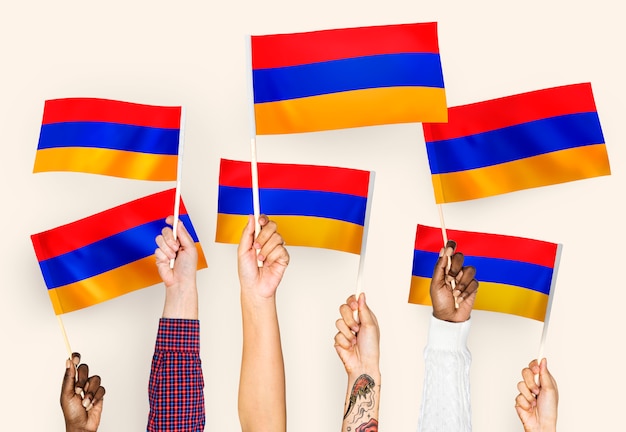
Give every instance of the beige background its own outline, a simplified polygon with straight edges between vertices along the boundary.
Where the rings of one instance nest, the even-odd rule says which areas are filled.
[[[183,105],[187,108],[183,195],[206,252],[210,268],[199,272],[203,358],[208,430],[239,430],[236,404],[241,346],[241,330],[234,246],[214,243],[219,158],[249,159],[249,131],[246,86],[245,35],[399,23],[437,21],[446,88],[450,106],[565,84],[592,82],[614,175],[605,177],[444,206],[447,227],[514,235],[562,243],[564,247],[546,350],[561,391],[559,426],[566,431],[617,430],[623,422],[624,389],[622,246],[625,239],[623,202],[624,174],[624,31],[622,6],[616,1],[406,1],[320,0],[306,3],[286,0],[213,2],[187,1],[1,1],[0,6],[0,143],[2,147],[1,218],[3,245],[0,249],[2,380],[0,403],[0,431],[62,431],[63,423],[58,398],[66,351],[28,236],[174,185],[83,174],[31,173],[45,99],[78,96],[100,97],[159,105]],[[376,171],[376,183],[365,263],[364,288],[381,324],[382,374],[381,431],[416,431],[422,389],[424,348],[430,309],[407,303],[416,224],[439,224],[419,123],[258,139],[260,161],[323,164]],[[332,346],[339,304],[354,290],[359,257],[330,251],[291,247],[292,263],[279,291],[279,308],[287,377],[289,431],[339,431],[346,384],[345,374]],[[155,286],[63,317],[72,346],[102,379],[107,391],[101,431],[144,431],[148,410],[147,385],[154,340],[163,300],[163,286]],[[471,332],[473,422],[475,431],[521,431],[513,406],[521,368],[537,355],[542,323],[507,315],[476,311]]]

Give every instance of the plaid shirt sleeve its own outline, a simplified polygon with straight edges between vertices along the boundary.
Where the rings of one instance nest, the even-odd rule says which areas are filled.
[[[205,422],[205,412],[203,388],[204,384],[201,365],[200,352],[200,333],[198,320],[160,318],[159,326],[151,368],[149,387],[149,401],[150,409],[147,428],[148,432],[165,431],[190,432],[200,432],[204,430]]]

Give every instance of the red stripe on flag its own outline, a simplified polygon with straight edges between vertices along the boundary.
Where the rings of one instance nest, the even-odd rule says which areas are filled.
[[[405,24],[325,30],[299,33],[252,36],[252,69],[259,69],[283,67],[349,58],[374,55],[404,53],[439,53],[437,30],[437,22],[427,23]]]
[[[42,124],[65,122],[106,122],[159,128],[180,129],[181,106],[153,106],[113,100],[93,98],[66,98],[45,101]]]
[[[431,142],[462,137],[498,129],[537,120],[563,115],[597,111],[590,83],[582,83],[545,89],[459,106],[448,108],[448,123],[424,123],[423,127],[425,142]]]
[[[558,244],[525,238],[493,234],[446,229],[447,238],[457,242],[457,250],[467,256],[496,258],[531,263],[551,268],[554,268],[554,259]],[[443,245],[442,229],[422,225],[418,225],[414,249],[438,253]]]
[[[160,218],[164,219],[173,213],[174,209],[175,189],[171,189],[144,197],[77,221],[31,236],[38,261],[46,260],[77,249],[116,234]],[[184,215],[187,211],[181,198],[179,214]],[[45,247],[37,240],[39,236],[46,237]]]
[[[259,188],[272,189],[308,190],[340,193],[364,197],[368,197],[369,178],[370,172],[361,170],[337,167],[292,164],[258,163]],[[224,186],[248,188],[252,187],[250,162],[221,159],[219,179],[219,185]]]

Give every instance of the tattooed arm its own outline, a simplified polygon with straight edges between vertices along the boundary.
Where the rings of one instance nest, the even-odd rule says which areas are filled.
[[[338,332],[335,337],[335,348],[343,363],[348,376],[348,382],[342,427],[342,432],[377,432],[380,395],[381,377],[379,366],[379,329],[376,317],[366,304],[365,295],[361,294],[358,300],[352,295],[340,308],[341,318],[337,320],[336,325]],[[358,322],[354,317],[353,311],[358,310]]]

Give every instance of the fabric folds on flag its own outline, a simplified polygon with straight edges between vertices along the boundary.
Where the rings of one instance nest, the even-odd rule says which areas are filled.
[[[549,297],[553,293],[560,256],[561,245],[553,243],[525,238],[493,234],[453,230],[447,229],[447,236],[457,242],[457,250],[465,255],[464,264],[474,266],[476,270],[476,279],[480,282],[474,309],[504,313],[544,321],[549,303]],[[434,267],[443,243],[441,229],[418,224],[416,233],[409,303],[424,305],[432,305],[430,297],[430,284]]]
[[[510,192],[606,175],[610,175],[609,160],[590,82],[551,88],[450,108],[448,123],[424,123],[423,128],[436,202],[447,203],[487,197]]]
[[[259,200],[261,213],[267,215],[278,224],[280,234],[288,245],[316,247],[360,254],[367,218],[371,172],[353,169],[323,166],[268,163],[258,163]],[[220,164],[216,242],[238,244],[249,215],[253,213],[252,179],[250,162],[222,159]]]
[[[429,121],[447,121],[447,106],[437,33],[437,23],[421,23],[337,29],[298,33],[251,36],[253,99],[257,135],[309,132],[387,124]]]
[[[77,221],[30,236],[54,310],[57,315],[88,307],[161,282],[155,263],[154,252],[156,248],[155,239],[166,225],[165,218],[173,212],[175,194],[175,188],[132,201]],[[198,269],[207,268],[207,263],[197,235],[181,198],[180,209],[180,219],[196,243],[198,254]]]
[[[175,181],[177,177],[177,169],[182,108],[178,106],[161,106],[145,105],[113,100],[92,98],[67,98],[46,101],[33,172],[65,171],[98,174],[133,179],[159,181]]]

